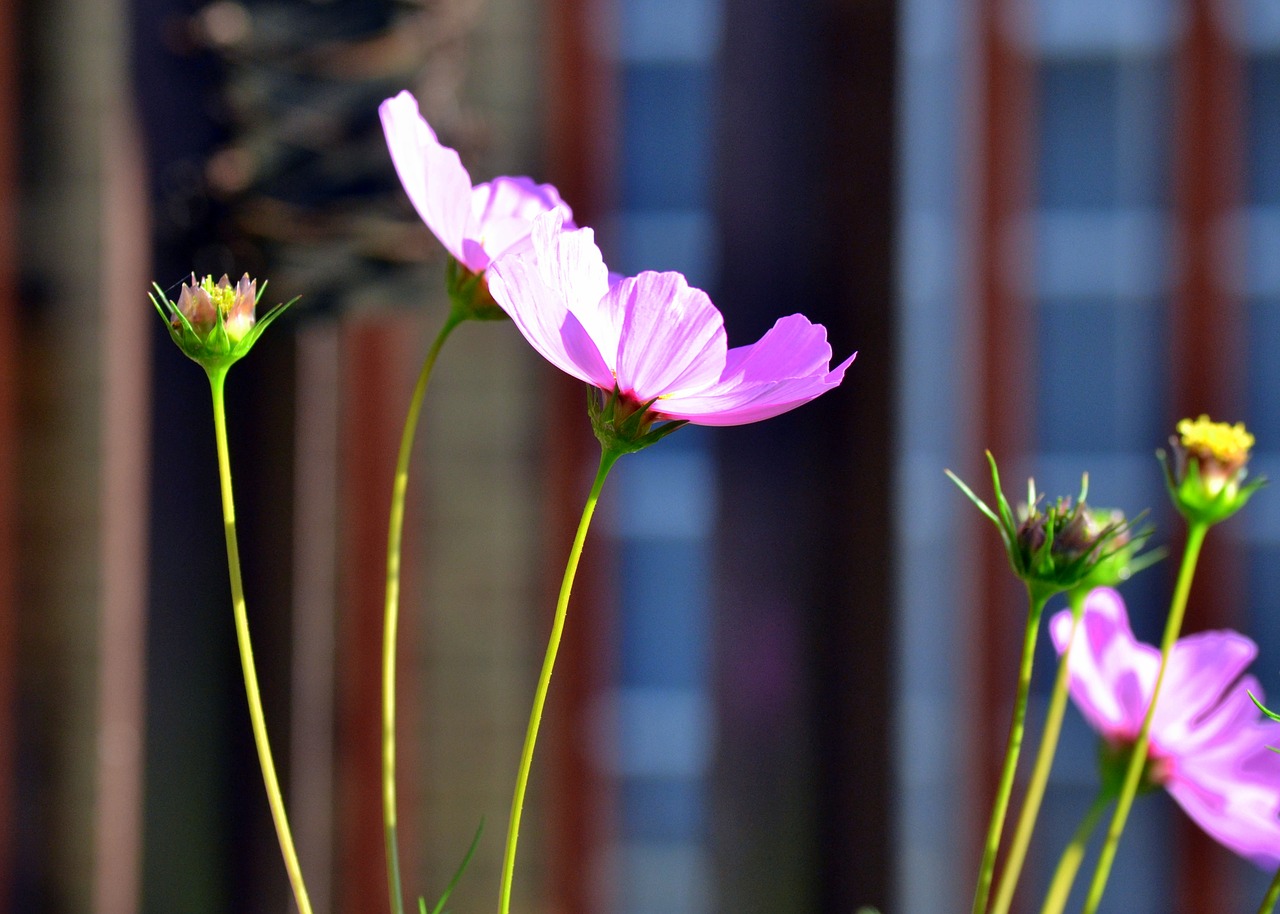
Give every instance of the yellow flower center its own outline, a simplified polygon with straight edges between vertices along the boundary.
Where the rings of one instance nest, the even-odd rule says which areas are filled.
[[[1243,464],[1248,458],[1250,450],[1255,442],[1254,436],[1247,431],[1243,422],[1232,424],[1211,421],[1208,416],[1203,414],[1195,420],[1183,419],[1178,423],[1177,428],[1183,446],[1189,451],[1207,455],[1224,464]]]
[[[235,287],[225,283],[215,283],[212,276],[206,276],[201,282],[200,287],[210,298],[216,308],[224,317],[229,315],[236,303],[236,291]]]

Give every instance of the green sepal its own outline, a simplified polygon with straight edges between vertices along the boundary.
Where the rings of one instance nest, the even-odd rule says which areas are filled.
[[[650,411],[657,398],[637,406],[624,400],[616,387],[606,395],[600,388],[588,386],[588,412],[594,432],[603,449],[618,455],[637,452],[657,442],[687,424],[687,420],[673,420],[654,425],[655,417]]]
[[[1103,793],[1114,796],[1118,794],[1127,777],[1128,766],[1135,744],[1116,745],[1104,739],[1099,741],[1098,760]],[[1135,796],[1143,796],[1160,788],[1164,780],[1159,770],[1161,761],[1151,757],[1149,753],[1145,760]]]
[[[1265,715],[1274,721],[1280,722],[1280,713],[1271,710],[1262,704],[1252,691],[1248,691],[1249,696],[1257,708]]]
[[[481,273],[474,273],[462,265],[456,258],[449,257],[446,267],[446,289],[453,311],[461,320],[498,321],[510,319],[507,314],[491,295],[485,275]]]
[[[1184,477],[1179,481],[1169,463],[1168,456],[1162,448],[1155,453],[1162,466],[1168,493],[1176,508],[1188,522],[1212,525],[1225,520],[1244,507],[1255,492],[1268,483],[1266,477],[1260,476],[1247,483],[1243,483],[1246,470],[1242,467],[1234,481],[1222,485],[1217,492],[1211,493],[1203,480],[1198,458],[1187,456]]]

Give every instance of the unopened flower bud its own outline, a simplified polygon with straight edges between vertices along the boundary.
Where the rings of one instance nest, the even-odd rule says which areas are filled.
[[[1079,495],[1074,499],[1064,496],[1045,506],[1045,500],[1035,492],[1034,480],[1029,483],[1028,499],[1017,522],[1002,491],[994,458],[988,453],[996,502],[996,511],[990,508],[953,474],[948,473],[966,495],[999,528],[1013,571],[1032,590],[1047,595],[1089,584],[1112,583],[1124,570],[1138,540],[1146,537],[1146,531],[1135,533],[1131,524],[1120,511],[1095,511],[1086,504],[1087,476],[1083,477]]]
[[[171,301],[157,284],[149,298],[164,319],[174,341],[185,354],[209,370],[223,370],[247,353],[270,322],[293,302],[276,305],[260,322],[256,318],[256,306],[260,296],[256,282],[246,274],[233,286],[225,274],[215,283],[211,275],[198,281],[193,273],[190,283],[182,285],[176,302]]]

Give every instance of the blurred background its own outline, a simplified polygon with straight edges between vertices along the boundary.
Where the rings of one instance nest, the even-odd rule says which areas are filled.
[[[595,914],[966,911],[1009,713],[1024,602],[992,530],[942,475],[951,466],[986,496],[981,450],[995,451],[1012,496],[1029,474],[1050,494],[1073,494],[1088,470],[1092,503],[1153,512],[1158,541],[1181,544],[1152,454],[1184,414],[1246,421],[1259,438],[1258,470],[1280,477],[1280,6],[1267,0],[185,0],[0,0],[0,607],[0,908],[20,912],[285,912],[291,905],[252,747],[231,623],[207,382],[172,344],[144,295],[152,280],[169,290],[192,272],[269,278],[268,302],[303,296],[231,375],[228,406],[249,610],[273,742],[316,911],[386,910],[378,778],[379,659],[386,515],[396,443],[419,362],[444,315],[443,255],[400,191],[377,123],[377,102],[406,87],[478,181],[509,173],[554,181],[616,270],[677,269],[714,295],[737,346],[795,310],[827,325],[837,357],[860,351],[843,387],[793,414],[742,429],[687,429],[618,467],[607,487],[574,597],[537,762],[515,889],[519,911]],[[411,478],[401,652],[401,841],[407,895],[435,902],[483,818],[485,837],[451,907],[463,913],[492,906],[517,755],[563,561],[597,458],[580,387],[538,360],[509,325],[465,325],[436,367]],[[1161,794],[1140,802],[1103,910],[1129,914],[1253,910],[1268,878],[1211,844]],[[1256,675],[1280,695],[1280,506],[1267,490],[1209,541],[1186,628],[1241,627],[1261,643]],[[1072,711],[1019,910],[1036,910],[1051,864],[1095,791],[1094,739]],[[1126,586],[1138,635],[1155,641],[1173,570],[1167,561]]]

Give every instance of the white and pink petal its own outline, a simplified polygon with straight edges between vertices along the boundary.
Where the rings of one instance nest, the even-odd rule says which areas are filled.
[[[456,151],[440,144],[433,130],[421,115],[417,101],[411,93],[404,91],[382,102],[379,111],[392,161],[406,193],[419,216],[450,254],[474,270],[464,246],[467,227],[471,217],[471,180]]]
[[[609,311],[623,315],[617,362],[617,377],[619,388],[641,402],[687,390],[701,390],[716,382],[723,373],[727,347],[722,317],[705,292],[689,286],[682,274],[645,272],[615,284],[607,294]]]

